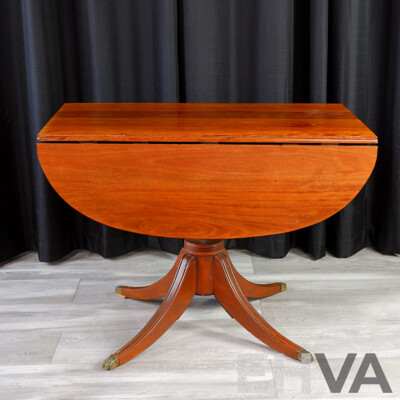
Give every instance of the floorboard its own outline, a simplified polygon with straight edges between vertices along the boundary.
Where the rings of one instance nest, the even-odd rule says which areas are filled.
[[[261,343],[230,318],[214,298],[197,296],[183,315],[159,341],[135,359],[111,371],[101,369],[103,360],[135,335],[157,309],[160,300],[146,302],[120,298],[113,293],[116,285],[148,285],[162,277],[173,264],[176,255],[156,250],[137,251],[110,260],[86,251],[77,251],[58,263],[39,263],[36,253],[27,253],[0,268],[0,399],[6,398],[35,400],[82,399],[192,399],[324,399],[329,398],[352,399],[400,398],[400,257],[384,256],[371,249],[365,249],[345,260],[329,255],[315,262],[298,249],[294,249],[283,259],[268,259],[243,250],[229,250],[236,268],[248,279],[258,283],[282,281],[287,283],[288,290],[263,300],[252,300],[252,304],[278,330],[313,353],[325,353],[336,377],[348,353],[358,353],[341,393],[331,393],[317,362],[305,365],[285,357]],[[363,385],[358,393],[349,395],[349,389],[366,352],[376,354],[393,392],[383,395],[379,385]],[[370,368],[366,376],[375,376]]]

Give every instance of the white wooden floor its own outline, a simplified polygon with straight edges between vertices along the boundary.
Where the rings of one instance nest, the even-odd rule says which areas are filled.
[[[230,318],[213,297],[196,297],[179,321],[154,345],[135,359],[111,371],[101,369],[103,360],[133,337],[156,310],[161,301],[124,300],[114,294],[114,287],[123,284],[150,284],[166,274],[177,256],[155,250],[138,251],[113,259],[105,259],[95,254],[84,251],[77,252],[62,262],[53,264],[39,263],[35,253],[28,253],[0,268],[0,399],[193,399],[346,398],[400,398],[400,258],[396,256],[383,256],[368,248],[347,259],[339,259],[329,256],[317,261],[312,260],[296,248],[284,259],[272,260],[241,250],[229,251],[235,266],[245,277],[256,282],[286,281],[288,290],[272,297],[251,302],[274,327],[294,341],[313,353],[325,353],[336,377],[348,352],[358,354],[341,394],[331,394],[317,363],[301,364],[266,347]],[[394,393],[383,395],[378,385],[362,385],[359,394],[349,394],[349,389],[365,353],[375,353]],[[375,376],[370,370],[367,376]]]

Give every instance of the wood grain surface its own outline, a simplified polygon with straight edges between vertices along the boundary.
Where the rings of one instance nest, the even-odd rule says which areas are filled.
[[[358,144],[377,143],[376,136],[342,104],[268,104],[252,103],[230,104],[168,103],[65,103],[38,135],[38,141],[75,141],[166,142],[228,142],[235,143],[242,142],[265,143],[354,143]]]
[[[342,209],[362,188],[374,167],[377,151],[377,146],[293,145],[162,144],[138,144],[38,143],[37,148],[41,165],[52,186],[71,206],[90,218],[113,227],[129,231],[158,236],[185,238],[220,239],[259,236],[286,232],[305,227],[321,221]]]

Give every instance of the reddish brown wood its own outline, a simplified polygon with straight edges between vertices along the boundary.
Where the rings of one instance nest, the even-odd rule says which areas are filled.
[[[215,256],[214,265],[214,294],[227,312],[251,333],[264,343],[278,351],[283,353],[295,359],[300,359],[303,348],[297,345],[286,338],[268,324],[249,302],[243,293],[236,279],[229,257],[225,254],[220,254]]]
[[[250,237],[288,232],[314,224],[329,217],[347,205],[361,189],[374,167],[377,150],[376,146],[256,145],[168,144],[102,144],[38,143],[38,154],[43,170],[54,188],[67,203],[88,217],[113,227],[139,233],[168,237],[201,237],[208,239]]]
[[[247,297],[252,298],[264,298],[278,293],[282,291],[286,290],[286,286],[283,282],[278,282],[266,284],[257,284],[247,280],[242,276],[240,274],[234,267],[231,262],[230,266],[234,274],[237,283],[241,289],[242,293]]]
[[[119,290],[124,297],[149,299],[166,296],[160,308],[140,333],[125,346],[106,360],[103,367],[110,369],[141,353],[164,333],[186,308],[194,294],[215,295],[229,314],[263,342],[291,357],[309,362],[312,358],[309,353],[274,330],[253,308],[245,297],[265,297],[276,293],[284,287],[279,283],[258,286],[240,276],[230,261],[221,238],[256,236],[287,232],[317,223],[343,208],[361,189],[374,168],[377,152],[375,135],[344,106],[337,104],[116,104],[65,104],[38,135],[38,156],[44,172],[55,189],[69,204],[92,219],[120,229],[146,234],[171,237],[202,237],[203,240],[187,240],[173,269],[160,281],[147,287],[125,287]]]
[[[160,298],[166,296],[173,282],[182,257],[187,253],[181,251],[174,265],[166,275],[158,281],[148,286],[140,287],[122,286],[116,288],[116,292],[122,297],[135,299],[142,300],[150,300]]]
[[[129,342],[113,355],[119,359],[119,365],[124,363],[144,351],[168,330],[172,324],[176,321],[187,307],[195,293],[196,285],[196,270],[194,257],[188,254],[183,254],[179,259],[179,266],[177,270],[171,287],[167,295],[157,311],[141,331]],[[107,365],[103,365],[108,370]]]
[[[268,324],[247,300],[245,296],[258,297],[277,293],[281,290],[276,290],[278,284],[271,284],[266,291],[266,286],[256,285],[246,280],[236,271],[231,262],[223,241],[211,240],[185,240],[184,247],[181,251],[174,266],[164,279],[174,275],[171,287],[165,299],[156,313],[145,327],[128,343],[105,361],[104,368],[110,369],[124,363],[144,351],[168,329],[188,305],[194,294],[209,295],[214,294],[226,311],[248,330],[264,343],[277,350],[295,359],[300,360],[303,353],[308,354],[303,348],[295,344],[283,336]],[[128,287],[122,294],[130,294],[134,297],[143,299],[152,297],[149,290],[144,297],[135,287],[130,293]],[[159,295],[159,287],[156,287],[153,293]],[[311,355],[307,361],[311,361]]]
[[[144,103],[66,103],[61,108],[42,130],[38,137],[39,141],[85,141],[194,142],[212,142],[299,143],[376,143],[376,136],[342,104],[252,104]]]
[[[191,239],[185,241],[185,246],[181,251],[174,265],[168,273],[158,281],[150,285],[142,287],[118,286],[115,291],[122,297],[143,300],[148,300],[155,299],[166,296],[171,286],[182,257],[186,254],[196,255],[196,295],[210,295],[214,293],[213,282],[213,265],[215,254],[222,252],[227,255],[224,246],[223,241],[213,240],[208,240],[204,241]],[[242,291],[246,297],[255,298],[262,298],[270,296],[286,290],[286,284],[279,282],[264,284],[257,284],[249,281],[242,276],[231,264],[231,268]]]

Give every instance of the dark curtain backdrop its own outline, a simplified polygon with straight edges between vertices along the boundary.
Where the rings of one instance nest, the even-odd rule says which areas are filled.
[[[90,249],[107,257],[122,254],[141,247],[156,247],[177,253],[182,240],[150,237],[119,231],[94,222],[74,211],[50,187],[38,165],[35,146],[36,134],[64,102],[342,102],[379,136],[379,156],[375,171],[364,189],[344,210],[321,224],[288,234],[228,241],[228,247],[239,246],[269,257],[283,257],[291,247],[298,246],[316,258],[323,256],[327,250],[340,257],[350,256],[365,246],[372,245],[385,254],[400,252],[400,0],[91,0],[0,0],[0,77],[1,81],[0,148],[0,262],[27,250],[38,250],[41,261],[57,260],[76,248]]]

